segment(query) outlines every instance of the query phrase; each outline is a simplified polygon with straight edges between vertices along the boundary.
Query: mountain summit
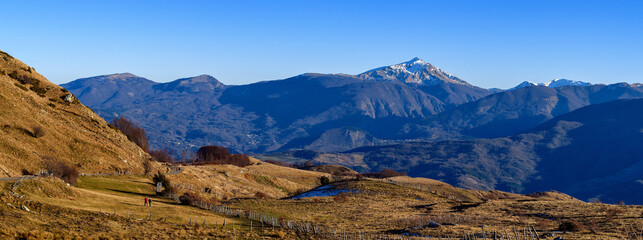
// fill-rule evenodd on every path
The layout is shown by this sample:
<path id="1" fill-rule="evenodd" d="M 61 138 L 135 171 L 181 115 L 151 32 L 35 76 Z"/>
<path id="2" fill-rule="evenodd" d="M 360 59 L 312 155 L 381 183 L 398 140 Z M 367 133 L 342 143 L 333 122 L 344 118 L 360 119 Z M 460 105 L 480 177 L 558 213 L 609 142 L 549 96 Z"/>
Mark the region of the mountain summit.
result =
<path id="1" fill-rule="evenodd" d="M 377 68 L 358 75 L 357 76 L 364 79 L 381 80 L 388 80 L 392 81 L 397 80 L 401 81 L 407 84 L 436 85 L 446 82 L 450 83 L 466 85 L 470 85 L 470 84 L 449 73 L 438 68 L 416 57 L 409 61 L 394 65 Z"/>
<path id="2" fill-rule="evenodd" d="M 515 87 L 508 90 L 513 90 L 525 87 L 534 86 L 544 86 L 554 88 L 566 86 L 588 86 L 592 85 L 591 83 L 566 79 L 555 79 L 548 82 L 542 83 L 536 83 L 529 81 L 525 81 L 521 83 Z"/>

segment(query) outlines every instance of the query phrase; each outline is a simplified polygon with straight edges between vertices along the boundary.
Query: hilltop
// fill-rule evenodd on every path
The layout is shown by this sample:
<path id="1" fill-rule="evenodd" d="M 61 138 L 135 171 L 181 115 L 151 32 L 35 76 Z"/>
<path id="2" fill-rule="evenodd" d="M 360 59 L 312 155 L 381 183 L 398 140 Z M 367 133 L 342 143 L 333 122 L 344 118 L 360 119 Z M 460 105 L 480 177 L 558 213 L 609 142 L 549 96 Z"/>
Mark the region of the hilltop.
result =
<path id="1" fill-rule="evenodd" d="M 0 51 L 0 110 L 0 164 L 0 177 L 14 177 L 37 172 L 43 168 L 43 158 L 54 158 L 77 166 L 82 173 L 112 173 L 118 171 L 142 172 L 142 161 L 149 156 L 117 130 L 110 127 L 107 122 L 84 105 L 65 89 L 50 82 L 33 68 L 8 54 Z"/>

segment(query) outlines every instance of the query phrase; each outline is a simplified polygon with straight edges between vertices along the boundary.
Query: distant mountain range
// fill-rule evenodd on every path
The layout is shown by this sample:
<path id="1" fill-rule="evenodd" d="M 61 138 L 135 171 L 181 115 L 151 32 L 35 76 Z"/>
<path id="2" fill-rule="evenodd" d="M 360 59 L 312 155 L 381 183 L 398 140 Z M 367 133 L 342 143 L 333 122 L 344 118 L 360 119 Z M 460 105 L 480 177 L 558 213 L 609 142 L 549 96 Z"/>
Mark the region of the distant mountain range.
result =
<path id="1" fill-rule="evenodd" d="M 611 201 L 624 200 L 635 202 L 638 195 L 618 190 L 615 186 L 639 187 L 642 178 L 637 170 L 639 153 L 637 145 L 642 127 L 632 131 L 640 121 L 637 114 L 627 115 L 626 109 L 636 113 L 643 100 L 629 101 L 621 100 L 643 98 L 643 87 L 639 84 L 622 83 L 606 85 L 559 79 L 540 84 L 527 82 L 508 90 L 479 88 L 416 57 L 408 62 L 377 68 L 357 75 L 308 73 L 285 79 L 235 86 L 224 85 L 212 76 L 204 75 L 163 83 L 159 83 L 127 73 L 100 76 L 76 80 L 62 85 L 106 120 L 119 116 L 130 118 L 147 129 L 152 148 L 168 148 L 176 153 L 206 145 L 226 146 L 234 152 L 262 154 L 263 159 L 289 155 L 288 151 L 302 149 L 314 154 L 303 154 L 319 162 L 345 164 L 361 171 L 375 171 L 385 168 L 407 171 L 410 175 L 434 178 L 463 187 L 524 192 L 557 189 L 581 198 L 601 197 Z"/>
<path id="2" fill-rule="evenodd" d="M 108 75 L 80 79 L 62 85 L 107 120 L 121 115 L 132 119 L 147 129 L 152 148 L 167 148 L 176 152 L 209 144 L 226 146 L 236 152 L 253 153 L 306 149 L 329 151 L 342 151 L 357 147 L 415 140 L 439 140 L 507 136 L 527 130 L 554 117 L 584 106 L 618 99 L 643 97 L 643 88 L 628 84 L 594 85 L 583 82 L 559 79 L 542 84 L 522 84 L 512 90 L 486 89 L 474 86 L 461 79 L 418 58 L 406 62 L 374 69 L 357 75 L 308 73 L 282 80 L 267 81 L 237 86 L 228 86 L 207 75 L 181 79 L 166 83 L 158 83 L 129 73 Z"/>
<path id="3" fill-rule="evenodd" d="M 536 83 L 528 81 L 525 81 L 521 83 L 515 87 L 510 89 L 510 90 L 514 90 L 520 88 L 532 86 L 544 86 L 554 88 L 566 86 L 588 86 L 593 84 L 585 82 L 565 79 L 555 79 L 553 80 L 548 82 L 542 83 Z"/>
<path id="4" fill-rule="evenodd" d="M 239 152 L 259 152 L 285 150 L 295 148 L 311 148 L 327 150 L 345 150 L 365 145 L 377 144 L 397 140 L 398 129 L 409 123 L 424 121 L 428 117 L 466 102 L 473 101 L 492 93 L 488 90 L 474 86 L 417 58 L 408 62 L 376 69 L 357 75 L 308 73 L 282 80 L 260 82 L 241 86 L 226 86 L 210 76 L 205 75 L 182 79 L 167 83 L 157 83 L 128 73 L 99 76 L 81 79 L 62 85 L 102 116 L 107 119 L 122 115 L 132 119 L 147 129 L 153 147 L 171 149 L 176 151 L 208 144 L 222 145 Z"/>

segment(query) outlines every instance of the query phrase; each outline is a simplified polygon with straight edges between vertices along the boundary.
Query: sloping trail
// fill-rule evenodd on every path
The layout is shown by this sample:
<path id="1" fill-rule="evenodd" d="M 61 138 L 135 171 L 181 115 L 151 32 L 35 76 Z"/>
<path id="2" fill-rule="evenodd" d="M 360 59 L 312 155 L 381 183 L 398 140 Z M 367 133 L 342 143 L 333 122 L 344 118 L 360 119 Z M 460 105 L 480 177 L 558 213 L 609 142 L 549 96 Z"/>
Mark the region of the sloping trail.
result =
<path id="1" fill-rule="evenodd" d="M 36 194 L 29 194 L 29 198 L 37 201 L 62 207 L 111 214 L 115 213 L 120 216 L 128 216 L 134 219 L 146 219 L 151 218 L 155 220 L 162 219 L 172 223 L 189 223 L 189 222 L 202 224 L 205 220 L 206 224 L 221 224 L 224 222 L 240 224 L 243 220 L 226 217 L 213 212 L 193 207 L 176 204 L 173 200 L 155 197 L 153 190 L 153 185 L 149 179 L 139 176 L 100 177 L 96 176 L 84 176 L 79 178 L 78 187 L 73 189 L 77 191 L 76 196 L 65 198 L 52 198 Z M 152 197 L 152 207 L 143 206 L 145 197 Z"/>

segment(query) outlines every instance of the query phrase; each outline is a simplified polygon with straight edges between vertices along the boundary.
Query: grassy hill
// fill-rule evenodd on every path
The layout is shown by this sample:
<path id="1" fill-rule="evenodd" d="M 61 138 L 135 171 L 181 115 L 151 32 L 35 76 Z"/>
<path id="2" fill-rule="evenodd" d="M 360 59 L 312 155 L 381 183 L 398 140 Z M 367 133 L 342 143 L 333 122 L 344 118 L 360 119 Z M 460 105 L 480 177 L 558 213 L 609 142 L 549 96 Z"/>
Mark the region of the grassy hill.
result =
<path id="1" fill-rule="evenodd" d="M 27 173 L 34 173 L 43 168 L 43 158 L 53 158 L 76 165 L 82 173 L 108 173 L 123 171 L 142 172 L 141 162 L 149 156 L 117 130 L 110 128 L 107 123 L 90 109 L 81 104 L 75 97 L 64 89 L 50 82 L 32 68 L 0 50 L 0 110 L 0 169 L 0 177 L 17 176 Z"/>
<path id="2" fill-rule="evenodd" d="M 234 210 L 229 214 L 223 214 L 192 206 L 182 205 L 173 199 L 155 195 L 151 176 L 136 175 L 118 176 L 82 176 L 75 188 L 55 178 L 42 178 L 23 180 L 15 189 L 13 183 L 0 183 L 0 238 L 52 238 L 56 236 L 75 236 L 81 238 L 151 238 L 265 239 L 312 239 L 361 238 L 409 239 L 413 236 L 451 237 L 482 236 L 484 226 L 485 236 L 490 239 L 495 234 L 513 233 L 514 229 L 522 234 L 527 228 L 536 230 L 542 239 L 552 239 L 553 235 L 571 239 L 621 239 L 643 233 L 642 207 L 583 202 L 561 193 L 552 192 L 524 195 L 495 191 L 480 191 L 461 189 L 439 181 L 424 178 L 396 177 L 388 179 L 346 179 L 330 176 L 335 182 L 319 188 L 319 178 L 323 173 L 302 170 L 256 162 L 250 166 L 241 168 L 227 165 L 199 166 L 182 166 L 182 173 L 168 176 L 175 185 L 192 186 L 191 189 L 179 188 L 177 194 L 190 192 L 218 206 Z M 275 226 L 245 217 L 250 214 L 271 217 L 283 224 Z M 287 227 L 285 223 L 300 226 L 314 226 L 316 233 Z M 152 208 L 142 207 L 145 196 L 154 199 Z M 573 224 L 571 231 L 566 233 L 557 230 L 563 224 Z M 251 194 L 259 191 L 266 192 L 268 196 Z M 217 189 L 212 193 L 204 191 L 206 187 Z"/>

